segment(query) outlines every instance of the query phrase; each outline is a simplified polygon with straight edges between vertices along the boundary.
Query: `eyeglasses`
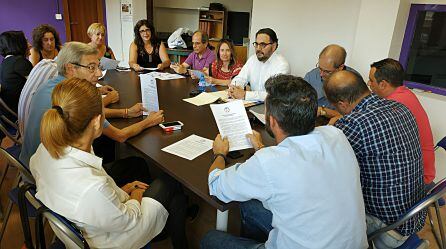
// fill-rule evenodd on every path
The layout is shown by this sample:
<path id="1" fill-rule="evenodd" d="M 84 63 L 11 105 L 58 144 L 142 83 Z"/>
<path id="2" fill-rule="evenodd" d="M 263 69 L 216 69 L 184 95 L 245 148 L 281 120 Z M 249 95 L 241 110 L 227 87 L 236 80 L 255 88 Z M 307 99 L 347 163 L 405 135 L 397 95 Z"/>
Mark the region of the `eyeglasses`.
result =
<path id="1" fill-rule="evenodd" d="M 264 49 L 266 46 L 274 44 L 272 43 L 262 43 L 264 42 L 260 43 L 254 42 L 251 44 L 255 47 L 253 48 L 257 48 L 258 45 L 261 49 Z"/>
<path id="2" fill-rule="evenodd" d="M 319 70 L 320 72 L 326 75 L 329 75 L 336 71 L 336 69 L 337 69 L 340 67 L 335 68 L 335 69 L 330 71 L 331 70 L 325 70 L 321 68 L 320 67 L 318 62 L 316 65 L 316 66 Z"/>
<path id="3" fill-rule="evenodd" d="M 82 65 L 78 63 L 71 63 L 71 64 L 81 67 L 88 69 L 90 72 L 91 73 L 92 73 L 99 69 L 100 70 L 102 70 L 102 66 L 100 64 L 96 64 Z"/>
<path id="4" fill-rule="evenodd" d="M 149 29 L 145 29 L 143 30 L 139 30 L 139 32 L 140 34 L 145 33 L 151 33 L 151 30 Z"/>

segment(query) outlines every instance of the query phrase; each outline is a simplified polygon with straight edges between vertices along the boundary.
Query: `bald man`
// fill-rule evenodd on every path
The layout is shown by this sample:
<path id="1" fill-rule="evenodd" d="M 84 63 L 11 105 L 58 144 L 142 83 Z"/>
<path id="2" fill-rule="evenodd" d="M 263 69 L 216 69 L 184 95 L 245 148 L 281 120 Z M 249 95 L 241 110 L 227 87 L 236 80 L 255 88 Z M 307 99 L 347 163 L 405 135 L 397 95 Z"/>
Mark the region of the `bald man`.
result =
<path id="1" fill-rule="evenodd" d="M 318 96 L 318 106 L 327 106 L 331 107 L 323 91 L 323 83 L 333 72 L 345 70 L 350 71 L 357 73 L 354 69 L 345 65 L 345 61 L 347 53 L 344 48 L 336 44 L 332 44 L 327 46 L 320 52 L 318 62 L 315 69 L 313 69 L 305 75 L 304 79 L 312 85 L 316 89 Z"/>
<path id="2" fill-rule="evenodd" d="M 416 121 L 409 109 L 400 103 L 381 98 L 371 93 L 362 78 L 355 73 L 343 70 L 332 74 L 324 84 L 323 88 L 330 103 L 344 116 L 335 122 L 335 126 L 343 131 L 350 143 L 357 157 L 360 169 L 362 190 L 366 209 L 367 234 L 394 222 L 411 207 L 424 196 L 423 169 L 420 145 Z M 376 248 L 395 248 L 401 245 L 411 235 L 421 230 L 424 224 L 426 213 L 421 212 L 394 230 L 383 234 L 373 241 Z"/>

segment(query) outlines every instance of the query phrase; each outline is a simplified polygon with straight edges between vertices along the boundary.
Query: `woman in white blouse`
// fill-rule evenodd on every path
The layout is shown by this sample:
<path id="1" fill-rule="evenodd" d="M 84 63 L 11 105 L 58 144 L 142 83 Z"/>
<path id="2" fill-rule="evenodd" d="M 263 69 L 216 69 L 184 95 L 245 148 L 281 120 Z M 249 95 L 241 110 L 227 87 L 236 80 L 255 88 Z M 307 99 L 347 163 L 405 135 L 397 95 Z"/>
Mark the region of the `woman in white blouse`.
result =
<path id="1" fill-rule="evenodd" d="M 72 78 L 62 82 L 55 87 L 52 94 L 52 108 L 45 113 L 42 119 L 41 132 L 41 139 L 42 143 L 30 160 L 31 171 L 36 180 L 37 188 L 36 197 L 52 210 L 64 216 L 76 224 L 81 230 L 91 248 L 126 248 L 137 249 L 144 246 L 162 231 L 165 226 L 167 231 L 171 236 L 174 248 L 187 248 L 187 242 L 184 229 L 186 198 L 177 182 L 165 176 L 155 180 L 149 185 L 139 181 L 134 181 L 119 188 L 102 166 L 102 159 L 95 156 L 92 147 L 93 140 L 101 135 L 104 120 L 101 97 L 95 86 L 85 80 Z"/>

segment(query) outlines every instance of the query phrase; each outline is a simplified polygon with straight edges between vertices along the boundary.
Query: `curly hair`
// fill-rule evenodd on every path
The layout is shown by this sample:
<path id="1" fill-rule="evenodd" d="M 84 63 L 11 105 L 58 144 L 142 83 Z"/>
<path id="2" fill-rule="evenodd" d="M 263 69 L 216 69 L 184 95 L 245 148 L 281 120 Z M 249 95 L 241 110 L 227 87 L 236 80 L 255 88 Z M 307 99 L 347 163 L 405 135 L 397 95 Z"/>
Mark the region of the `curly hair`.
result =
<path id="1" fill-rule="evenodd" d="M 144 48 L 144 42 L 141 37 L 139 30 L 142 26 L 146 26 L 151 32 L 151 36 L 150 40 L 151 44 L 154 48 L 158 47 L 158 40 L 156 34 L 155 28 L 152 22 L 146 19 L 142 19 L 144 20 L 139 20 L 136 24 L 134 28 L 134 42 L 137 46 L 138 50 L 143 50 Z"/>
<path id="2" fill-rule="evenodd" d="M 33 42 L 33 46 L 36 50 L 41 51 L 43 48 L 42 41 L 45 34 L 46 33 L 52 33 L 55 39 L 55 43 L 56 49 L 60 50 L 61 46 L 59 35 L 55 28 L 48 24 L 42 24 L 33 29 L 32 34 Z"/>

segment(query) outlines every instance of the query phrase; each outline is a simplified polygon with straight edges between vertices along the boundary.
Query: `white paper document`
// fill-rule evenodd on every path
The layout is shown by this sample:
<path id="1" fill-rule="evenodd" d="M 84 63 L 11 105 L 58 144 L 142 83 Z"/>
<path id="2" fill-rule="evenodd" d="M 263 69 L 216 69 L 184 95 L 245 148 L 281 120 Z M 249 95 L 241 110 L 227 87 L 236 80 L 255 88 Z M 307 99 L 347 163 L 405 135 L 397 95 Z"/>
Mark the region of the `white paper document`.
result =
<path id="1" fill-rule="evenodd" d="M 227 90 L 223 90 L 221 91 L 220 91 L 213 92 L 209 93 L 215 96 L 218 96 L 222 101 L 227 102 L 235 101 L 236 99 L 229 98 L 228 92 Z M 243 105 L 244 103 L 245 107 L 254 105 L 258 103 L 260 101 L 251 101 L 243 100 Z"/>
<path id="2" fill-rule="evenodd" d="M 146 74 L 141 74 L 143 75 L 140 75 L 142 103 L 144 108 L 145 108 L 149 111 L 147 112 L 143 112 L 143 115 L 147 115 L 151 112 L 154 112 L 159 111 L 159 106 L 157 88 L 156 82 L 155 78 L 150 75 Z"/>
<path id="3" fill-rule="evenodd" d="M 177 79 L 186 78 L 183 76 L 178 74 L 174 74 L 161 72 L 151 72 L 146 74 L 142 74 L 139 76 L 144 75 L 150 75 L 157 79 L 164 80 L 168 80 Z"/>
<path id="4" fill-rule="evenodd" d="M 209 139 L 198 136 L 194 134 L 186 138 L 168 146 L 162 149 L 162 151 L 184 158 L 190 160 L 192 160 L 208 151 L 208 150 L 212 149 L 213 141 Z"/>
<path id="5" fill-rule="evenodd" d="M 106 70 L 115 69 L 117 68 L 120 61 L 115 60 L 104 57 L 103 56 L 100 60 L 100 65 L 101 63 L 102 68 Z"/>
<path id="6" fill-rule="evenodd" d="M 102 75 L 97 79 L 100 80 L 105 77 L 105 76 L 107 72 L 107 70 L 102 70 Z"/>
<path id="7" fill-rule="evenodd" d="M 213 103 L 219 99 L 220 97 L 214 95 L 211 93 L 203 92 L 198 95 L 194 97 L 190 98 L 182 99 L 185 101 L 194 105 L 199 106 L 208 104 Z"/>
<path id="8" fill-rule="evenodd" d="M 232 101 L 224 104 L 214 104 L 210 105 L 213 114 L 217 124 L 217 126 L 222 137 L 227 137 L 229 141 L 229 151 L 233 151 L 245 149 L 252 148 L 252 144 L 246 136 L 248 134 L 252 134 L 252 131 L 245 108 L 241 99 L 236 101 Z"/>
<path id="9" fill-rule="evenodd" d="M 266 114 L 259 113 L 251 109 L 249 111 L 261 122 L 265 125 L 266 124 L 265 115 Z"/>
<path id="10" fill-rule="evenodd" d="M 155 71 L 159 69 L 156 67 L 152 68 L 148 68 L 142 67 L 143 70 Z"/>

